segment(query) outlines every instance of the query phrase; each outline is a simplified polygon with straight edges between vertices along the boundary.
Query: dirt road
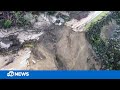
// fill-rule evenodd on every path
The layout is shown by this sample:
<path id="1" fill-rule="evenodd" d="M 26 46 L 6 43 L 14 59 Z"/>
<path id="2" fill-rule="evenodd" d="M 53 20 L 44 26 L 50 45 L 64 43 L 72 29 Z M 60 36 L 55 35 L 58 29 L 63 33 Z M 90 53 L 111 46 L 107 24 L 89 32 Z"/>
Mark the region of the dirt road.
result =
<path id="1" fill-rule="evenodd" d="M 91 12 L 87 17 L 80 20 L 80 21 L 73 19 L 70 21 L 66 23 L 66 27 L 67 26 L 71 27 L 74 31 L 83 31 L 85 29 L 83 29 L 85 25 L 89 23 L 95 18 L 99 15 L 105 11 L 93 11 L 95 12 Z"/>

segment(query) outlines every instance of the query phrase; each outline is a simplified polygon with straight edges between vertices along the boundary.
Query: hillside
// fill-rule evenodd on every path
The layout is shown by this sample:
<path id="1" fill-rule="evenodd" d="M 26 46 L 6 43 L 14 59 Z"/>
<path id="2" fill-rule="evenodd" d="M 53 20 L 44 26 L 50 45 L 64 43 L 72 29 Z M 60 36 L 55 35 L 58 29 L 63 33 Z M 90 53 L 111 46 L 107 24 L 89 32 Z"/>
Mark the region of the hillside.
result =
<path id="1" fill-rule="evenodd" d="M 113 11 L 114 12 L 102 11 L 43 11 L 45 12 L 31 11 L 28 12 L 24 11 L 16 11 L 18 12 L 10 11 L 1 11 L 0 14 L 0 49 L 0 69 L 3 70 L 107 70 L 105 69 L 110 70 L 110 69 L 114 70 L 118 70 L 119 68 L 119 52 L 120 54 L 119 47 L 119 12 Z"/>

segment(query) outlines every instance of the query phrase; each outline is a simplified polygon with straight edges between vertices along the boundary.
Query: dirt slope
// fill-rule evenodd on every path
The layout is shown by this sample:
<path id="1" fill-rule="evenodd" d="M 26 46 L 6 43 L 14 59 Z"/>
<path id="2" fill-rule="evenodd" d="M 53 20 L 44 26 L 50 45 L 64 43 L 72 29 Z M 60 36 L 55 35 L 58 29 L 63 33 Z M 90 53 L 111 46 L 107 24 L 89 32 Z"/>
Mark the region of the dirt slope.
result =
<path id="1" fill-rule="evenodd" d="M 0 57 L 3 60 L 0 60 L 0 69 L 4 70 L 13 69 L 13 70 L 16 69 L 22 70 L 21 69 L 27 70 L 25 69 L 36 70 L 92 70 L 96 69 L 99 70 L 100 68 L 100 64 L 96 58 L 95 57 L 94 51 L 92 50 L 91 46 L 87 41 L 85 36 L 85 32 L 75 32 L 72 28 L 65 25 L 60 25 L 60 26 L 52 24 L 48 24 L 50 25 L 46 28 L 38 30 L 40 32 L 34 32 L 34 38 L 33 36 L 33 32 L 29 30 L 29 32 L 28 34 L 28 30 L 24 31 L 20 34 L 17 32 L 16 31 L 17 37 L 15 37 L 15 39 L 17 38 L 21 44 L 22 47 L 23 41 L 27 42 L 25 36 L 29 40 L 33 39 L 37 40 L 37 43 L 30 44 L 27 46 L 27 50 L 29 50 L 29 52 L 28 54 L 25 47 L 19 50 L 14 54 L 7 55 L 6 57 L 2 55 Z M 43 20 L 45 24 L 41 24 L 41 22 L 37 23 L 38 26 L 44 25 L 44 28 L 47 22 Z M 13 58 L 14 56 L 14 58 L 11 62 L 11 59 L 9 58 Z M 34 30 L 33 28 L 33 31 L 36 31 L 36 29 Z M 5 36 L 8 37 L 9 35 Z M 3 45 L 3 43 L 0 44 Z M 11 47 L 10 45 L 9 49 Z M 1 39 L 3 38 L 2 36 Z M 22 37 L 23 39 L 20 38 Z M 25 37 L 23 37 L 24 35 Z M 27 33 L 24 33 L 25 32 Z M 23 64 L 20 64 L 21 63 Z"/>
<path id="2" fill-rule="evenodd" d="M 65 27 L 63 27 L 64 31 L 63 29 L 63 35 L 59 42 L 58 41 L 56 48 L 57 46 L 57 51 L 56 53 L 59 58 L 65 65 L 63 65 L 67 68 L 65 69 L 70 69 L 85 70 L 91 69 L 94 64 L 94 69 L 99 69 L 100 67 L 99 68 L 100 63 L 99 65 L 95 64 L 97 63 L 93 57 L 94 56 L 92 50 L 91 51 L 90 46 L 86 40 L 85 35 L 85 34 L 83 31 L 82 33 L 74 32 L 71 28 Z M 91 62 L 88 62 L 89 61 Z"/>

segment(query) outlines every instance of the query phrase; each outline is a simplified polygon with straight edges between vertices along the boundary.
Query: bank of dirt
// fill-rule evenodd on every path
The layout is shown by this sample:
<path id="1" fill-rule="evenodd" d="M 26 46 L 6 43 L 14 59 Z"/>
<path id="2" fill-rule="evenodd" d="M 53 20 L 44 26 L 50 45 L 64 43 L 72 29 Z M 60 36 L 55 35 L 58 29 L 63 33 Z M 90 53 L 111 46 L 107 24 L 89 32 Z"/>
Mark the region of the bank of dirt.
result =
<path id="1" fill-rule="evenodd" d="M 17 31 L 14 27 L 13 29 L 7 32 L 3 32 L 3 30 L 1 30 L 0 34 L 2 35 L 0 36 L 1 42 L 0 44 L 3 49 L 1 47 L 0 50 L 4 51 L 5 49 L 7 53 L 2 52 L 2 53 L 0 56 L 0 69 L 2 70 L 6 70 L 10 69 L 15 70 L 99 70 L 101 67 L 101 62 L 97 59 L 95 54 L 91 46 L 86 39 L 84 30 L 83 32 L 76 32 L 71 28 L 63 24 L 61 25 L 56 25 L 53 23 L 49 22 L 49 20 L 45 18 L 42 17 L 44 16 L 40 16 L 38 22 L 34 23 L 33 27 L 32 29 L 28 29 L 26 30 L 17 28 Z M 10 40 L 9 37 L 11 34 L 18 43 L 16 44 L 15 44 L 14 40 Z M 5 42 L 1 40 L 4 38 L 9 41 L 9 43 L 5 43 Z M 84 18 L 87 17 L 88 12 L 85 12 L 84 17 Z M 81 17 L 80 16 L 76 16 L 77 19 L 81 19 Z M 15 49 L 10 49 L 15 46 L 17 48 Z M 70 17 L 74 16 L 72 12 L 71 14 L 72 16 Z M 2 47 L 5 46 L 6 44 L 6 47 Z"/>

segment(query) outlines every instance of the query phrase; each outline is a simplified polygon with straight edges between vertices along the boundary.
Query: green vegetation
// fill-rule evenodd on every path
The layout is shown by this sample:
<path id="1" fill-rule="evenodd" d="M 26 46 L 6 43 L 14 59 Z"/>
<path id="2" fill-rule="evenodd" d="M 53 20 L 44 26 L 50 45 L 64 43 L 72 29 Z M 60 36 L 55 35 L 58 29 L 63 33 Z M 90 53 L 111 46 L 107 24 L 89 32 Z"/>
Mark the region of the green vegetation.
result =
<path id="1" fill-rule="evenodd" d="M 35 48 L 35 45 L 38 43 L 35 41 L 29 40 L 31 41 L 27 41 L 23 43 L 22 48 L 26 48 L 27 47 L 31 48 Z"/>
<path id="2" fill-rule="evenodd" d="M 26 20 L 25 20 L 23 16 L 25 15 L 25 11 L 1 11 L 0 14 L 0 28 L 9 28 L 13 26 L 23 27 L 23 26 L 31 24 Z"/>
<path id="3" fill-rule="evenodd" d="M 4 23 L 4 28 L 9 28 L 11 26 L 12 22 L 11 20 L 6 20 Z"/>
<path id="4" fill-rule="evenodd" d="M 101 18 L 107 16 L 108 12 L 107 11 L 103 11 L 102 13 L 95 18 L 89 23 L 85 26 L 85 29 L 88 29 L 91 25 L 92 24 L 96 24 L 94 23 L 99 22 L 99 20 L 103 19 Z"/>
<path id="5" fill-rule="evenodd" d="M 24 16 L 26 13 L 27 12 L 28 12 L 34 15 L 39 15 L 40 12 L 43 13 L 47 13 L 49 15 L 53 15 L 57 12 L 56 11 L 0 11 L 0 28 L 8 28 L 16 26 L 19 27 L 25 27 L 29 26 L 30 28 L 31 24 L 30 21 L 26 20 L 24 17 Z"/>
<path id="6" fill-rule="evenodd" d="M 109 22 L 112 21 L 113 18 L 117 23 L 118 24 L 120 25 L 119 23 L 120 19 L 120 12 L 114 11 L 116 12 L 113 12 L 109 15 L 107 17 L 103 17 L 98 21 L 94 23 L 92 22 L 88 29 L 87 34 L 86 32 L 86 36 L 88 40 L 91 44 L 98 58 L 98 59 L 102 61 L 102 69 L 105 70 L 103 69 L 116 70 L 120 70 L 120 59 L 119 61 L 120 57 L 120 39 L 114 38 L 114 39 L 112 38 L 108 39 L 106 43 L 108 44 L 106 46 L 105 42 L 100 38 L 101 29 L 104 25 L 108 25 Z M 120 29 L 116 30 L 119 31 L 120 31 Z M 118 33 L 117 31 L 116 33 Z M 115 35 L 116 37 L 116 34 Z"/>
<path id="7" fill-rule="evenodd" d="M 46 12 L 50 15 L 53 15 L 57 12 L 55 11 L 48 11 Z"/>

